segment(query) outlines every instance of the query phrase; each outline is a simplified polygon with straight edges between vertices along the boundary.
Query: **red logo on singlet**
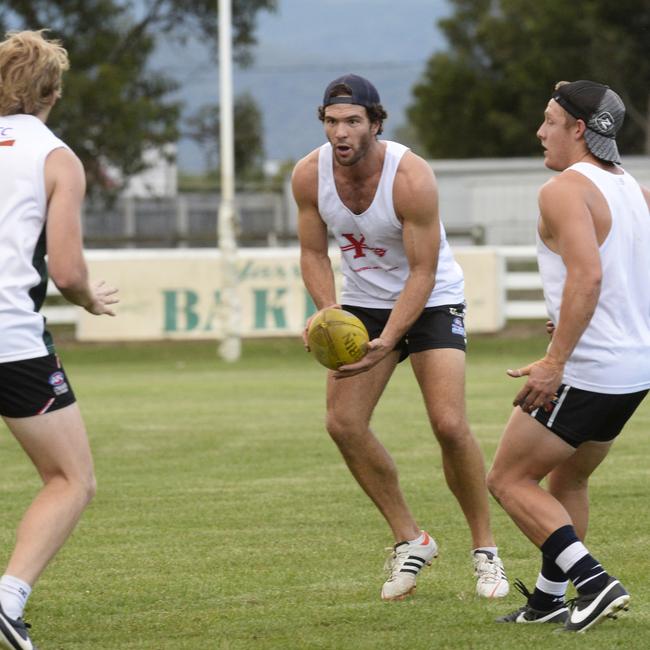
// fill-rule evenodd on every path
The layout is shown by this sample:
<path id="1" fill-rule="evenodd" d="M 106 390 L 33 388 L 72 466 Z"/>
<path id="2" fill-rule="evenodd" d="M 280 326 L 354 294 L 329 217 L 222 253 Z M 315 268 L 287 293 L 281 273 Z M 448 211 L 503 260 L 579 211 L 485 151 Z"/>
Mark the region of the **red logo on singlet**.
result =
<path id="1" fill-rule="evenodd" d="M 10 134 L 14 129 L 11 127 L 4 127 L 0 126 L 0 147 L 5 146 L 13 146 L 15 142 L 15 138 L 11 138 Z"/>
<path id="2" fill-rule="evenodd" d="M 383 257 L 386 253 L 386 249 L 378 247 L 370 247 L 365 244 L 365 235 L 361 235 L 358 241 L 352 233 L 342 233 L 342 236 L 346 238 L 350 243 L 349 245 L 341 246 L 341 251 L 344 252 L 354 250 L 354 259 L 367 256 L 364 251 L 369 250 L 373 252 L 379 257 Z"/>

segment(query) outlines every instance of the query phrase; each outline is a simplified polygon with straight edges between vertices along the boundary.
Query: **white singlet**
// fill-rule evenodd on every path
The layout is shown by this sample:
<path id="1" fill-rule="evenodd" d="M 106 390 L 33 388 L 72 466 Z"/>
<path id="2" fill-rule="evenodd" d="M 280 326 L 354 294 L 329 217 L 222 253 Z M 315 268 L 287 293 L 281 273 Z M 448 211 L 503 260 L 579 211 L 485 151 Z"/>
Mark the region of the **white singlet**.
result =
<path id="1" fill-rule="evenodd" d="M 591 321 L 578 342 L 565 367 L 563 383 L 584 390 L 609 394 L 627 394 L 650 388 L 650 236 L 650 211 L 637 181 L 627 173 L 613 174 L 589 163 L 577 163 L 568 168 L 585 176 L 595 185 L 605 198 L 609 207 L 612 223 L 610 232 L 599 249 L 602 267 L 602 282 L 598 304 Z M 537 233 L 538 260 L 548 313 L 555 325 L 559 322 L 562 293 L 566 278 L 566 268 L 560 256 L 549 249 Z"/>
<path id="2" fill-rule="evenodd" d="M 45 320 L 38 312 L 45 298 L 47 282 L 45 227 L 47 202 L 44 173 L 45 159 L 52 150 L 66 146 L 37 118 L 30 115 L 20 114 L 0 117 L 0 363 L 42 357 L 54 351 L 51 339 L 45 328 Z"/>
<path id="3" fill-rule="evenodd" d="M 410 272 L 402 238 L 402 225 L 395 212 L 393 202 L 393 184 L 400 160 L 408 148 L 395 142 L 384 141 L 386 146 L 382 172 L 376 192 L 370 207 L 361 214 L 355 214 L 340 200 L 334 180 L 332 147 L 328 142 L 319 148 L 318 208 L 321 217 L 335 238 L 341 250 L 341 265 L 343 276 L 341 303 L 362 307 L 392 309 L 404 287 Z M 426 307 L 464 303 L 464 283 L 462 270 L 454 259 L 441 221 L 441 236 L 435 287 L 427 301 Z"/>

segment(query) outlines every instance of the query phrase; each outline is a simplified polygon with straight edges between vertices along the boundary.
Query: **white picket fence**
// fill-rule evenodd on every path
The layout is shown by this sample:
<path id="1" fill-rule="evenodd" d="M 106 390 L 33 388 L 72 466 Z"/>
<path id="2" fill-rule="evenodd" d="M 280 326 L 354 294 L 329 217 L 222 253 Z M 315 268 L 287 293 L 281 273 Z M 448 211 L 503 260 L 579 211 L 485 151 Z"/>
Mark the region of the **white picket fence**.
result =
<path id="1" fill-rule="evenodd" d="M 536 264 L 536 250 L 534 246 L 504 246 L 497 247 L 497 251 L 504 257 L 506 264 L 505 288 L 506 292 L 505 308 L 506 312 L 506 319 L 528 319 L 547 318 L 546 306 L 541 296 L 542 285 L 540 276 L 538 271 L 526 271 L 508 270 L 509 262 L 523 262 Z M 521 299 L 508 296 L 508 292 L 516 291 L 540 292 L 539 300 Z"/>
<path id="2" fill-rule="evenodd" d="M 505 288 L 506 294 L 505 305 L 506 319 L 534 319 L 546 317 L 546 308 L 541 296 L 541 280 L 538 271 L 528 271 L 508 270 L 509 263 L 525 263 L 529 267 L 536 261 L 535 246 L 504 246 L 495 248 L 503 257 L 506 264 Z M 79 313 L 79 308 L 71 305 L 49 304 L 47 302 L 41 311 L 49 323 L 59 325 L 65 324 L 74 325 L 77 321 Z M 519 299 L 515 296 L 511 297 L 507 294 L 518 291 L 540 292 L 539 300 Z M 61 296 L 51 281 L 48 285 L 47 296 L 52 299 Z M 86 253 L 88 259 L 92 259 L 95 252 L 105 255 L 105 251 L 95 251 L 91 250 Z"/>

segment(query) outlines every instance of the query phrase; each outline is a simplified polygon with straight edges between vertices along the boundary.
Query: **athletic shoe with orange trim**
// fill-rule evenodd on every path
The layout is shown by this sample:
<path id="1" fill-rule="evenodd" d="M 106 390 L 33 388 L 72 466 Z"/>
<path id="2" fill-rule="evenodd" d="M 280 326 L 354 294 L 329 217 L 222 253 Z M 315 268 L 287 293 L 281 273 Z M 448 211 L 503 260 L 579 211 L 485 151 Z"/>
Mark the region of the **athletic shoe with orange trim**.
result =
<path id="1" fill-rule="evenodd" d="M 502 561 L 499 557 L 488 551 L 484 550 L 478 550 L 473 553 L 474 571 L 477 580 L 476 591 L 479 596 L 490 598 L 498 598 L 506 596 L 509 591 L 509 584 Z"/>
<path id="2" fill-rule="evenodd" d="M 395 544 L 390 550 L 390 555 L 386 561 L 385 567 L 389 576 L 381 589 L 381 598 L 386 601 L 397 600 L 403 600 L 416 590 L 416 578 L 419 573 L 426 565 L 430 565 L 432 561 L 438 554 L 438 548 L 436 542 L 423 530 L 424 540 L 420 543 L 406 541 Z"/>

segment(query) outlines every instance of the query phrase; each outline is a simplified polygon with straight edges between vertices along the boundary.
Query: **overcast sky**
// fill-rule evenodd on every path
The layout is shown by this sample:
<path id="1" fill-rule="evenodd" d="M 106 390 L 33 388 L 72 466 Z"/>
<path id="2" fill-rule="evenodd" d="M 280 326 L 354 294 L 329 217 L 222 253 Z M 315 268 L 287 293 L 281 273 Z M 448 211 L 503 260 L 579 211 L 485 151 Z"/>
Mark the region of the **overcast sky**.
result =
<path id="1" fill-rule="evenodd" d="M 257 101 L 264 115 L 264 133 L 267 158 L 281 160 L 300 158 L 323 141 L 322 128 L 316 117 L 316 110 L 328 81 L 347 72 L 355 72 L 370 79 L 377 86 L 389 116 L 383 137 L 391 138 L 393 129 L 405 123 L 404 110 L 411 100 L 410 89 L 423 72 L 426 60 L 435 52 L 446 46 L 436 26 L 437 20 L 450 12 L 446 0 L 280 0 L 277 13 L 258 13 L 257 45 L 254 49 L 255 64 L 246 70 L 234 69 L 235 92 L 249 92 Z M 218 101 L 218 71 L 209 49 L 195 41 L 185 46 L 159 45 L 154 64 L 181 81 L 180 96 L 186 101 L 186 115 L 204 104 Z M 190 142 L 180 142 L 178 166 L 187 171 L 201 171 L 204 159 L 200 151 Z"/>

